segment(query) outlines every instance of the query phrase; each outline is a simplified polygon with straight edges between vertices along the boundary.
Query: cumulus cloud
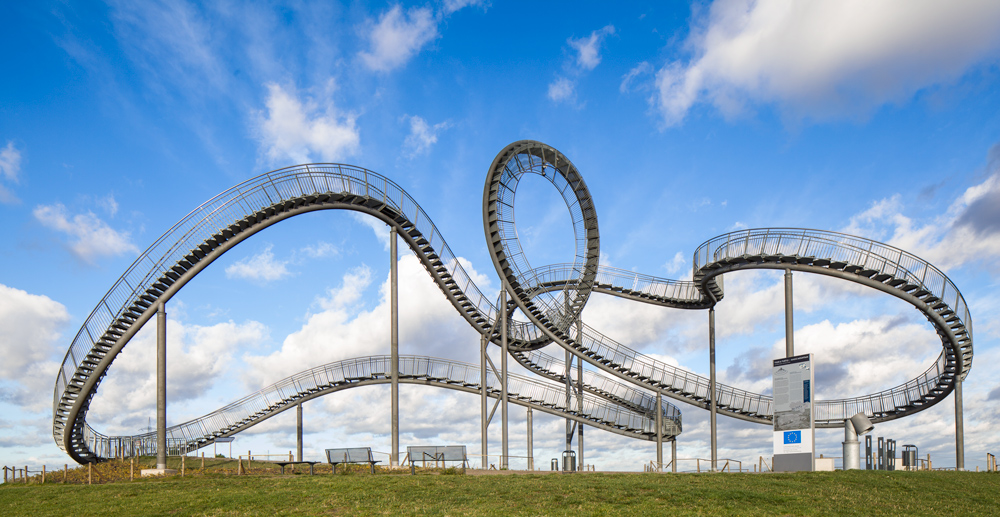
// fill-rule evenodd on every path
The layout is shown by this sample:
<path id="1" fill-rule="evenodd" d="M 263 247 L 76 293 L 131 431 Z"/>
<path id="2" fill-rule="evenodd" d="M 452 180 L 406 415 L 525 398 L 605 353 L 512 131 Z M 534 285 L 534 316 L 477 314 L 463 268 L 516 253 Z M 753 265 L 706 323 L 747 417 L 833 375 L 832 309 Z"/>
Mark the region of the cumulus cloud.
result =
<path id="1" fill-rule="evenodd" d="M 557 77 L 548 87 L 548 98 L 555 102 L 569 101 L 572 102 L 575 98 L 575 81 L 569 79 L 565 77 Z"/>
<path id="2" fill-rule="evenodd" d="M 74 255 L 87 264 L 95 264 L 97 259 L 122 255 L 128 253 L 139 253 L 138 249 L 131 241 L 130 233 L 114 229 L 92 212 L 69 215 L 64 205 L 58 203 L 53 205 L 38 205 L 33 212 L 34 217 L 45 226 L 64 234 L 70 239 L 69 248 Z"/>
<path id="3" fill-rule="evenodd" d="M 309 97 L 300 98 L 276 83 L 267 83 L 268 97 L 266 104 L 266 112 L 257 113 L 257 138 L 269 162 L 273 163 L 290 160 L 296 163 L 310 163 L 316 155 L 323 161 L 339 161 L 358 152 L 360 144 L 360 136 L 355 113 L 345 113 L 338 109 L 333 101 L 335 82 L 329 80 L 320 99 Z"/>
<path id="4" fill-rule="evenodd" d="M 583 73 L 591 71 L 598 66 L 601 60 L 600 47 L 605 37 L 615 33 L 615 28 L 611 24 L 600 29 L 593 31 L 590 36 L 576 39 L 572 38 L 567 39 L 567 43 L 575 52 L 575 59 L 570 63 L 565 64 L 563 68 L 567 75 L 559 75 L 548 85 L 547 94 L 548 98 L 554 102 L 566 102 L 572 104 L 576 104 L 576 86 L 577 80 Z"/>
<path id="5" fill-rule="evenodd" d="M 366 67 L 374 71 L 387 72 L 403 65 L 426 45 L 438 37 L 437 24 L 430 7 L 414 7 L 405 12 L 400 5 L 395 5 L 379 17 L 379 21 L 371 27 L 368 36 L 370 50 L 360 52 L 359 56 Z"/>
<path id="6" fill-rule="evenodd" d="M 227 277 L 233 279 L 244 279 L 261 282 L 268 282 L 285 278 L 291 274 L 286 267 L 288 261 L 276 260 L 272 251 L 273 246 L 269 245 L 260 253 L 240 260 L 226 267 L 225 272 Z"/>
<path id="7" fill-rule="evenodd" d="M 590 36 L 578 39 L 570 38 L 567 43 L 577 52 L 576 63 L 582 70 L 590 71 L 597 67 L 601 60 L 600 51 L 601 44 L 606 36 L 615 34 L 615 27 L 612 25 L 608 25 L 600 29 L 593 31 Z"/>
<path id="8" fill-rule="evenodd" d="M 450 123 L 446 121 L 434 125 L 430 125 L 422 118 L 418 116 L 404 117 L 409 119 L 410 127 L 410 132 L 404 141 L 404 147 L 411 158 L 427 152 L 438 140 L 438 136 L 439 132 L 450 127 Z"/>
<path id="9" fill-rule="evenodd" d="M 0 399 L 6 402 L 36 410 L 40 409 L 51 403 L 51 384 L 58 365 L 53 360 L 61 348 L 58 344 L 62 329 L 69 320 L 69 314 L 63 305 L 45 296 L 31 294 L 25 291 L 0 284 L 0 353 L 5 358 L 0 363 Z"/>
<path id="10" fill-rule="evenodd" d="M 20 150 L 17 149 L 12 141 L 8 141 L 6 147 L 0 149 L 0 179 L 4 179 L 12 183 L 17 183 L 21 168 L 21 164 L 22 158 Z M 13 203 L 17 201 L 17 197 L 2 184 L 0 184 L 0 203 Z"/>
<path id="11" fill-rule="evenodd" d="M 354 357 L 387 354 L 389 350 L 389 295 L 388 274 L 379 285 L 379 303 L 373 307 L 366 306 L 362 300 L 372 286 L 373 276 L 370 268 L 361 266 L 344 275 L 340 285 L 318 300 L 319 312 L 309 315 L 303 327 L 285 338 L 280 349 L 266 355 L 245 355 L 243 359 L 254 373 L 244 377 L 249 388 L 259 387 L 312 366 Z M 469 360 L 478 356 L 479 336 L 459 314 L 432 280 L 415 256 L 407 254 L 399 259 L 399 332 L 401 353 Z M 468 268 L 472 277 L 480 274 Z"/>
<path id="12" fill-rule="evenodd" d="M 445 0 L 443 4 L 443 10 L 445 14 L 450 14 L 469 6 L 474 6 L 485 7 L 488 3 L 484 0 Z"/>
<path id="13" fill-rule="evenodd" d="M 300 249 L 300 253 L 312 259 L 318 259 L 339 256 L 341 251 L 333 244 L 326 242 L 319 242 L 315 244 L 306 246 Z"/>
<path id="14" fill-rule="evenodd" d="M 667 261 L 663 266 L 667 273 L 673 275 L 680 273 L 686 264 L 686 259 L 684 253 L 679 251 L 674 256 L 671 260 Z"/>
<path id="15" fill-rule="evenodd" d="M 201 416 L 201 409 L 185 416 L 182 403 L 202 397 L 224 376 L 233 360 L 233 355 L 240 349 L 256 345 L 268 337 L 268 330 L 263 324 L 253 321 L 238 323 L 230 321 L 209 326 L 187 325 L 179 316 L 168 318 L 167 330 L 168 342 L 168 399 L 174 409 L 171 413 L 171 423 Z M 156 324 L 144 326 L 116 359 L 94 400 L 88 419 L 96 426 L 106 428 L 101 432 L 136 434 L 140 425 L 144 427 L 149 416 L 155 416 L 156 392 Z"/>
<path id="16" fill-rule="evenodd" d="M 905 207 L 899 195 L 875 201 L 868 209 L 852 217 L 843 232 L 863 236 L 883 241 L 910 252 L 945 270 L 974 262 L 994 265 L 1000 258 L 1000 214 L 997 208 L 1000 204 L 1000 170 L 996 170 L 982 182 L 966 189 L 958 198 L 953 201 L 945 213 L 926 222 L 916 221 L 904 214 Z"/>
<path id="17" fill-rule="evenodd" d="M 1000 4 L 989 0 L 967 0 L 960 2 L 913 1 L 897 0 L 875 3 L 862 1 L 756 2 L 749 0 L 717 0 L 702 17 L 696 15 L 687 44 L 693 55 L 689 62 L 669 62 L 655 74 L 656 93 L 651 100 L 667 126 L 680 124 L 695 103 L 708 102 L 729 117 L 739 113 L 749 104 L 773 104 L 791 116 L 823 119 L 866 115 L 884 103 L 905 101 L 921 89 L 957 80 L 976 64 L 994 58 L 1000 45 Z"/>

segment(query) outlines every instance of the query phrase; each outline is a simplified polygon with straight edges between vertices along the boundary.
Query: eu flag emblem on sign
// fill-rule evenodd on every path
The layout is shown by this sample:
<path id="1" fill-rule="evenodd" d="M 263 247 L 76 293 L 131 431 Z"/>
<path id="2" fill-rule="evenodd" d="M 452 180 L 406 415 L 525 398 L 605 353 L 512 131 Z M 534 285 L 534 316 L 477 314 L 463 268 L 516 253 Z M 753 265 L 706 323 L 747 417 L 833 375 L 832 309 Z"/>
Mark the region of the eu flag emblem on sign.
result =
<path id="1" fill-rule="evenodd" d="M 801 430 L 796 431 L 786 431 L 784 434 L 784 444 L 801 444 Z"/>

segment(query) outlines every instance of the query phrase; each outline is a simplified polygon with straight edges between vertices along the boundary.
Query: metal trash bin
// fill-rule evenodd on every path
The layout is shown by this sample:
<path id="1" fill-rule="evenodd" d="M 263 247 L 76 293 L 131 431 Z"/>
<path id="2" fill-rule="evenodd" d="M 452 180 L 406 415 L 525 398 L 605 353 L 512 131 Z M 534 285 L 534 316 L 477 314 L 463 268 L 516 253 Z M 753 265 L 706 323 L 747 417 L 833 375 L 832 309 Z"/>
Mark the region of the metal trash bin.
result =
<path id="1" fill-rule="evenodd" d="M 559 469 L 559 461 L 556 457 L 551 460 L 550 470 L 553 471 L 558 471 Z"/>
<path id="2" fill-rule="evenodd" d="M 576 472 L 576 456 L 575 451 L 567 450 L 562 453 L 562 463 L 563 471 L 568 472 Z"/>
<path id="3" fill-rule="evenodd" d="M 918 450 L 917 446 L 910 444 L 905 444 L 902 454 L 902 465 L 905 470 L 918 470 Z"/>

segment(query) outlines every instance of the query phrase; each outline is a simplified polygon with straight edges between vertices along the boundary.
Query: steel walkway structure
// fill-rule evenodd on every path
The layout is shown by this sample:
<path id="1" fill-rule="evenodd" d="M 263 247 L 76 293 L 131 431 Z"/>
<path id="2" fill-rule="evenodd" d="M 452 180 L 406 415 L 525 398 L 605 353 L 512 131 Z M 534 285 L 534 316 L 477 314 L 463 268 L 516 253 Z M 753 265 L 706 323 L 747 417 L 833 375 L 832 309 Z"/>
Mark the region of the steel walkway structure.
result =
<path id="1" fill-rule="evenodd" d="M 710 380 L 631 350 L 581 322 L 580 315 L 591 293 L 598 292 L 650 304 L 685 309 L 710 309 L 723 298 L 722 274 L 748 269 L 785 269 L 825 275 L 871 287 L 908 302 L 928 318 L 942 340 L 942 355 L 915 379 L 891 389 L 859 397 L 817 402 L 816 417 L 818 427 L 842 427 L 844 419 L 860 411 L 877 423 L 918 412 L 946 398 L 972 367 L 972 324 L 967 305 L 955 285 L 938 268 L 902 250 L 864 238 L 816 230 L 786 229 L 745 230 L 716 237 L 701 245 L 694 254 L 693 282 L 671 280 L 600 266 L 597 215 L 590 192 L 576 167 L 556 149 L 540 142 L 520 141 L 503 148 L 489 168 L 483 194 L 484 231 L 494 265 L 510 298 L 503 313 L 521 312 L 528 321 L 500 321 L 500 302 L 488 299 L 470 278 L 425 211 L 403 189 L 385 177 L 363 168 L 336 164 L 299 165 L 263 174 L 225 191 L 191 212 L 143 252 L 97 305 L 71 343 L 55 379 L 52 432 L 57 445 L 80 463 L 103 458 L 86 418 L 89 405 L 113 361 L 139 329 L 157 313 L 157 309 L 214 260 L 250 236 L 285 219 L 316 210 L 345 208 L 374 216 L 396 229 L 450 302 L 473 327 L 495 345 L 506 335 L 513 358 L 533 371 L 555 381 L 565 380 L 554 361 L 536 351 L 549 344 L 556 344 L 640 393 L 645 390 L 702 408 L 709 408 Z M 518 242 L 513 209 L 517 183 L 524 174 L 535 174 L 551 182 L 564 198 L 572 219 L 576 242 L 574 263 L 532 268 Z M 747 421 L 770 424 L 772 414 L 771 397 L 716 383 L 715 396 L 719 413 Z M 607 389 L 609 379 L 592 372 L 585 377 L 585 391 L 616 405 L 628 400 Z"/>
<path id="2" fill-rule="evenodd" d="M 370 356 L 334 362 L 309 369 L 281 380 L 197 419 L 167 428 L 168 448 L 180 453 L 211 445 L 218 438 L 232 436 L 306 401 L 352 388 L 390 383 L 390 356 Z M 583 412 L 578 412 L 575 398 L 567 408 L 563 386 L 512 374 L 508 374 L 508 395 L 510 402 L 631 438 L 655 441 L 655 409 L 650 398 L 623 399 L 622 403 L 613 403 L 598 395 L 584 395 Z M 481 392 L 480 366 L 430 357 L 400 355 L 399 360 L 400 383 L 433 386 L 476 394 Z M 92 452 L 101 458 L 128 457 L 138 454 L 156 454 L 156 432 L 151 432 L 133 436 L 105 436 L 87 426 L 84 437 Z M 663 427 L 662 436 L 676 437 L 682 430 L 681 414 L 675 406 L 665 403 L 661 406 Z M 500 399 L 499 380 L 491 371 L 486 380 L 487 397 Z"/>

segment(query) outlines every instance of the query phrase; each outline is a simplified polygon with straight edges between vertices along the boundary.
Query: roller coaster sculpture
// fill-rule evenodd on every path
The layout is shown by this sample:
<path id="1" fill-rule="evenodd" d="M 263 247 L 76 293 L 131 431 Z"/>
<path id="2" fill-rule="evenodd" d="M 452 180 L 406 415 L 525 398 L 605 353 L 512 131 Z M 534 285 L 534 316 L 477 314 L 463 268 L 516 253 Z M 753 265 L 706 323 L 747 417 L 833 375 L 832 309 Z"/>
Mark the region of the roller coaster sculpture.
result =
<path id="1" fill-rule="evenodd" d="M 674 437 L 682 430 L 678 408 L 666 402 L 656 408 L 654 393 L 707 410 L 710 398 L 710 380 L 627 348 L 583 323 L 580 316 L 591 293 L 598 292 L 648 304 L 683 309 L 710 309 L 723 298 L 722 274 L 751 269 L 782 269 L 825 275 L 871 287 L 906 301 L 927 317 L 942 341 L 942 354 L 914 379 L 890 389 L 858 397 L 816 402 L 817 427 L 842 427 L 845 419 L 861 411 L 876 423 L 914 414 L 943 400 L 970 371 L 973 355 L 971 318 L 964 298 L 948 277 L 933 265 L 903 250 L 867 239 L 833 232 L 803 229 L 753 229 L 727 233 L 704 242 L 694 253 L 692 281 L 669 280 L 599 265 L 598 219 L 591 195 L 578 169 L 556 149 L 537 141 L 519 141 L 506 146 L 491 163 L 483 194 L 484 229 L 491 256 L 509 300 L 503 312 L 499 301 L 489 300 L 473 282 L 425 211 L 405 191 L 386 177 L 362 168 L 338 164 L 299 165 L 266 173 L 232 187 L 192 211 L 142 253 L 99 302 L 73 340 L 58 371 L 54 388 L 53 437 L 58 446 L 77 462 L 86 463 L 123 455 L 156 453 L 155 432 L 134 436 L 106 436 L 92 429 L 85 419 L 91 402 L 115 358 L 157 310 L 208 265 L 248 237 L 287 218 L 321 209 L 348 209 L 371 215 L 394 227 L 453 306 L 489 342 L 499 345 L 506 330 L 510 356 L 542 379 L 508 376 L 508 399 L 513 402 L 625 436 L 649 440 L 656 438 L 655 413 L 662 415 L 661 436 Z M 390 382 L 390 358 L 377 356 L 336 362 L 303 371 L 200 418 L 167 429 L 169 448 L 189 450 L 209 445 L 218 438 L 231 436 L 304 401 L 349 388 Z M 531 267 L 518 241 L 514 215 L 514 199 L 519 180 L 530 173 L 550 181 L 565 201 L 571 215 L 576 242 L 574 263 Z M 430 385 L 500 397 L 499 380 L 491 374 L 484 381 L 477 366 L 428 357 L 400 356 L 399 382 Z M 750 422 L 772 424 L 772 398 L 716 382 L 715 395 L 718 413 Z M 539 351 L 553 343 L 593 366 L 580 383 L 585 392 L 582 408 L 563 399 L 567 372 L 560 361 Z M 518 310 L 526 321 L 500 317 Z"/>

